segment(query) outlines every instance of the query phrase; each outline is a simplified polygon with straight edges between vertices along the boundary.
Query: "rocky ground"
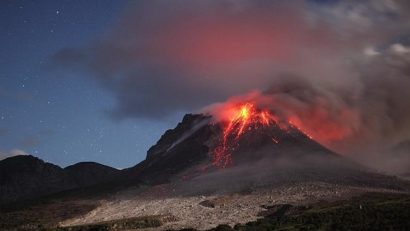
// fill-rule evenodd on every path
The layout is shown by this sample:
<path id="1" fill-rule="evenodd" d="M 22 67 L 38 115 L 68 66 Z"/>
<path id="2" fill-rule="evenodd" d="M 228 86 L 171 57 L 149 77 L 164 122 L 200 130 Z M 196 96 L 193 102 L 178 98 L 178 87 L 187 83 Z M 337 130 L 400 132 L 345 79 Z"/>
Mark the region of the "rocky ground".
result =
<path id="1" fill-rule="evenodd" d="M 149 230 L 161 230 L 191 228 L 203 230 L 214 228 L 220 224 L 227 224 L 232 226 L 239 223 L 243 224 L 257 219 L 263 216 L 264 212 L 270 207 L 281 204 L 304 205 L 322 201 L 336 201 L 345 199 L 360 195 L 368 192 L 399 193 L 400 191 L 388 189 L 376 188 L 346 186 L 324 183 L 314 183 L 290 184 L 272 189 L 263 189 L 238 193 L 182 197 L 169 197 L 165 196 L 160 193 L 154 194 L 152 189 L 148 190 L 132 189 L 118 193 L 111 197 L 98 201 L 99 206 L 84 215 L 62 221 L 59 226 L 66 227 L 98 223 L 122 219 L 152 216 L 156 216 L 161 218 L 161 226 Z M 158 186 L 156 191 L 166 190 L 167 185 L 162 186 Z"/>

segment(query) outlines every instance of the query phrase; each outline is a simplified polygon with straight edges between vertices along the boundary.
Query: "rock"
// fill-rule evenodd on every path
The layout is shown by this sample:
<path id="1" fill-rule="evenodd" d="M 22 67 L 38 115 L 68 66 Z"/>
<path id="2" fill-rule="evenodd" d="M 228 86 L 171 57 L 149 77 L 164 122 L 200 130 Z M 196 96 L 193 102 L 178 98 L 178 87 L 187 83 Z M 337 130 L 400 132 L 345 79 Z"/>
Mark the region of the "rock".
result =
<path id="1" fill-rule="evenodd" d="M 215 208 L 215 204 L 211 201 L 210 200 L 207 200 L 200 202 L 199 205 L 210 208 Z"/>

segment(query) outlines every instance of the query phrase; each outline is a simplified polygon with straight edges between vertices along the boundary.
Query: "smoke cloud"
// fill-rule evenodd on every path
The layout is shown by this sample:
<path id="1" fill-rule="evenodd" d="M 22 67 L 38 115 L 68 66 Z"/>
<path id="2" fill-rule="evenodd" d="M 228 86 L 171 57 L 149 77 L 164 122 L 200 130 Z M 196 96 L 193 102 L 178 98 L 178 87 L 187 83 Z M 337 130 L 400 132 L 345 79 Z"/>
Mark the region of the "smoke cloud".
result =
<path id="1" fill-rule="evenodd" d="M 410 52 L 408 35 L 410 31 L 410 4 L 403 0 L 349 1 L 337 1 L 333 3 L 321 4 L 311 1 L 252 1 L 248 0 L 232 1 L 162 1 L 150 0 L 130 4 L 117 24 L 100 40 L 86 47 L 64 49 L 54 56 L 54 63 L 67 67 L 85 69 L 98 80 L 100 84 L 115 95 L 118 103 L 112 114 L 121 118 L 130 117 L 162 118 L 178 111 L 194 111 L 217 102 L 223 102 L 235 95 L 245 95 L 227 101 L 250 98 L 262 106 L 268 107 L 283 119 L 290 120 L 325 145 L 342 153 L 369 153 L 388 148 L 410 138 Z"/>

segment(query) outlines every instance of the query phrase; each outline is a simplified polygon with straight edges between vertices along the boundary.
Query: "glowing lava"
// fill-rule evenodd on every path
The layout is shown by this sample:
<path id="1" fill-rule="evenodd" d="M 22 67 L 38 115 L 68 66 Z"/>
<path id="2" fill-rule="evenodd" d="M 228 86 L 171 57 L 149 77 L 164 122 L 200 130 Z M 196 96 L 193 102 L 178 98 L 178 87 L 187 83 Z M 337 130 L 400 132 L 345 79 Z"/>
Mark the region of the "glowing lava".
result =
<path id="1" fill-rule="evenodd" d="M 241 136 L 247 131 L 261 126 L 266 126 L 277 123 L 277 119 L 267 110 L 260 110 L 256 109 L 254 105 L 250 103 L 247 103 L 234 107 L 229 110 L 229 115 L 226 124 L 223 128 L 223 131 L 221 143 L 216 147 L 213 153 L 213 164 L 218 167 L 224 168 L 232 163 L 232 152 L 237 148 L 237 142 Z M 278 141 L 274 138 L 272 138 L 276 144 Z"/>

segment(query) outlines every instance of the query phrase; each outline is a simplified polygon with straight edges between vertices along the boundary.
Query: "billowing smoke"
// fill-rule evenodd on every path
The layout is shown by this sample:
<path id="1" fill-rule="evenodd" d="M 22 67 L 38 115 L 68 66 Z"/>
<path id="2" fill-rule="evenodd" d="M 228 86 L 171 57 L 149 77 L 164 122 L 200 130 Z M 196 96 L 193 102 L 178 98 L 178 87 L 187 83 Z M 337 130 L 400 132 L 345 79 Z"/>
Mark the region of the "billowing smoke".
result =
<path id="1" fill-rule="evenodd" d="M 115 95 L 118 103 L 112 114 L 119 117 L 137 117 L 162 118 L 178 111 L 194 111 L 217 102 L 223 102 L 235 95 L 245 95 L 233 99 L 251 98 L 260 105 L 269 108 L 278 115 L 296 124 L 322 143 L 340 152 L 366 156 L 365 161 L 372 159 L 363 154 L 385 149 L 410 138 L 410 52 L 408 35 L 410 31 L 409 3 L 403 0 L 343 1 L 321 4 L 316 1 L 257 1 L 251 0 L 229 1 L 163 1 L 149 0 L 130 4 L 123 16 L 101 40 L 83 48 L 67 48 L 55 55 L 54 60 L 57 64 L 87 70 L 107 89 Z"/>

